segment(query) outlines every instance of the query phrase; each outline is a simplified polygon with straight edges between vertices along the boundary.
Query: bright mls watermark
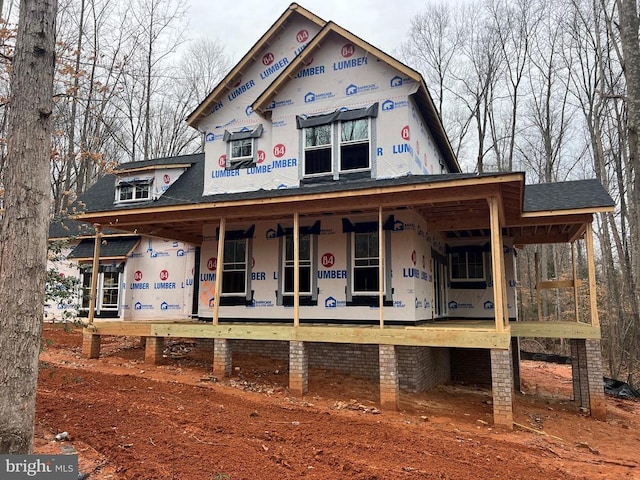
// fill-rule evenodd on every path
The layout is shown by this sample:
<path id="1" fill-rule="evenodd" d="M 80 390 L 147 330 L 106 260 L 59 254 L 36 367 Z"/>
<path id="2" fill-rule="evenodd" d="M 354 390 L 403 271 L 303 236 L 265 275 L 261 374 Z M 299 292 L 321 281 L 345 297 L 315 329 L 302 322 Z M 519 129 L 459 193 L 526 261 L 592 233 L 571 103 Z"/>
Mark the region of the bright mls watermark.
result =
<path id="1" fill-rule="evenodd" d="M 78 455 L 0 455 L 0 478 L 3 480 L 20 480 L 36 478 L 46 480 L 77 480 L 78 476 Z"/>

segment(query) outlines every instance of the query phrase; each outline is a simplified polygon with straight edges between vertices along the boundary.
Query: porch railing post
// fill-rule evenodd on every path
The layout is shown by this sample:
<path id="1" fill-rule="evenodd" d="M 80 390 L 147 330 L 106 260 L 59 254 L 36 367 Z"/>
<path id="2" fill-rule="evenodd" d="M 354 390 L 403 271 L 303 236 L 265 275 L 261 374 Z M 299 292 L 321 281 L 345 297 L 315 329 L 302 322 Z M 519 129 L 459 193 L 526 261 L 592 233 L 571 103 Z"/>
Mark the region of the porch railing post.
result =
<path id="1" fill-rule="evenodd" d="M 589 298 L 590 302 L 591 325 L 595 327 L 599 325 L 599 318 L 597 306 L 596 287 L 595 258 L 593 236 L 593 228 L 591 222 L 586 224 L 585 238 L 588 261 Z"/>
<path id="2" fill-rule="evenodd" d="M 294 300 L 294 327 L 299 327 L 299 311 L 300 301 L 299 297 L 300 291 L 300 282 L 299 269 L 300 265 L 299 256 L 299 213 L 295 211 L 294 216 L 293 236 L 294 250 Z"/>
<path id="3" fill-rule="evenodd" d="M 213 316 L 213 325 L 218 325 L 219 319 L 219 311 L 221 295 L 222 277 L 224 258 L 224 248 L 226 224 L 226 218 L 222 217 L 220 220 L 218 235 L 217 257 L 216 264 L 215 293 Z"/>
<path id="4" fill-rule="evenodd" d="M 575 318 L 576 322 L 579 322 L 580 315 L 579 314 L 579 303 L 578 288 L 577 269 L 576 260 L 575 241 L 571 243 L 572 270 L 573 280 L 573 289 L 575 309 Z"/>
<path id="5" fill-rule="evenodd" d="M 384 328 L 384 312 L 383 308 L 384 300 L 384 241 L 383 233 L 382 214 L 382 206 L 379 206 L 378 219 L 378 228 L 379 260 L 379 267 L 378 271 L 379 279 L 379 315 L 380 329 Z"/>
<path id="6" fill-rule="evenodd" d="M 493 297 L 496 331 L 503 332 L 505 328 L 504 319 L 504 279 L 502 276 L 504 271 L 503 266 L 501 231 L 499 221 L 499 209 L 497 197 L 491 195 L 488 199 L 490 214 L 491 238 L 492 271 L 493 283 Z"/>
<path id="7" fill-rule="evenodd" d="M 93 258 L 90 291 L 90 302 L 88 316 L 88 323 L 92 324 L 94 320 L 97 296 L 97 290 L 99 270 L 99 263 L 101 243 L 102 233 L 102 227 L 98 224 L 94 224 L 95 232 L 94 254 Z"/>

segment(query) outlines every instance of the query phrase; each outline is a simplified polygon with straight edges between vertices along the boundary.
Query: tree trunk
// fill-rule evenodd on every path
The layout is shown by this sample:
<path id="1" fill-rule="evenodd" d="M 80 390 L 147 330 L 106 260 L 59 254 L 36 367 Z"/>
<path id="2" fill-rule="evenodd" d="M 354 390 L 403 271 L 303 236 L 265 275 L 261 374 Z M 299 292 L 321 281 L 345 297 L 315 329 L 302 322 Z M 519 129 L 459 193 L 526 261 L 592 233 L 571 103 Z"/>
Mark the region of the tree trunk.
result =
<path id="1" fill-rule="evenodd" d="M 39 348 L 42 328 L 50 198 L 49 164 L 51 147 L 50 128 L 50 116 L 52 112 L 55 25 L 57 0 L 22 0 L 13 66 L 7 161 L 5 173 L 5 210 L 0 237 L 0 416 L 0 454 L 24 454 L 32 452 Z"/>
<path id="2" fill-rule="evenodd" d="M 77 47 L 75 55 L 73 91 L 71 99 L 71 113 L 68 125 L 68 146 L 66 158 L 64 181 L 61 204 L 54 207 L 57 214 L 60 210 L 67 211 L 70 203 L 73 171 L 76 169 L 76 156 L 75 139 L 77 114 L 79 98 L 80 67 L 83 45 L 84 30 L 83 32 L 85 9 L 85 1 L 81 0 Z M 56 198 L 56 204 L 60 200 Z"/>
<path id="3" fill-rule="evenodd" d="M 638 37 L 640 26 L 636 0 L 617 0 L 620 25 L 620 40 L 624 58 L 624 70 L 627 92 L 627 127 L 630 173 L 632 177 L 631 202 L 629 209 L 633 216 L 629 223 L 630 227 L 633 264 L 632 307 L 633 322 L 631 333 L 634 342 L 632 351 L 637 352 L 640 332 L 640 313 L 638 303 L 638 278 L 640 274 L 640 131 L 640 51 Z M 629 383 L 635 383 L 633 368 L 630 364 Z"/>

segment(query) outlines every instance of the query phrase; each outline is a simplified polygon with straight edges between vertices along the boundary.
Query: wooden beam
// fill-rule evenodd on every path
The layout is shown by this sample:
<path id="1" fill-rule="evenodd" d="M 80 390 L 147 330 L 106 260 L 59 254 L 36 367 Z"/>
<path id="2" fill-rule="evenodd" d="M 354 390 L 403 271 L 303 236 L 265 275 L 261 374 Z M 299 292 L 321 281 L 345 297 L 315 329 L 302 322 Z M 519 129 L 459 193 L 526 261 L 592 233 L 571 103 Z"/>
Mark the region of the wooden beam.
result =
<path id="1" fill-rule="evenodd" d="M 487 219 L 473 216 L 475 217 L 467 217 L 461 218 L 461 217 L 431 221 L 427 220 L 427 227 L 429 231 L 436 232 L 458 230 L 465 230 L 490 229 L 490 223 Z M 423 215 L 429 218 L 426 212 Z"/>
<path id="2" fill-rule="evenodd" d="M 523 218 L 552 216 L 577 215 L 584 214 L 602 213 L 613 212 L 615 208 L 614 206 L 604 206 L 600 207 L 593 207 L 577 209 L 565 210 L 549 210 L 545 211 L 525 212 L 522 215 Z"/>
<path id="3" fill-rule="evenodd" d="M 540 225 L 544 226 L 549 225 L 580 224 L 587 222 L 591 222 L 594 216 L 590 213 L 579 212 L 571 210 L 569 210 L 564 213 L 558 212 L 556 215 L 538 216 L 530 214 L 522 214 L 522 217 L 509 223 L 508 227 L 532 227 Z"/>
<path id="4" fill-rule="evenodd" d="M 552 236 L 542 235 L 520 235 L 512 237 L 515 244 L 524 245 L 540 245 L 545 244 L 564 243 L 568 243 L 569 239 L 567 236 L 556 235 Z"/>
<path id="5" fill-rule="evenodd" d="M 395 327 L 388 326 L 382 330 L 374 325 L 368 327 L 356 326 L 307 326 L 250 324 L 225 324 L 219 325 L 192 323 L 188 324 L 152 324 L 151 335 L 165 337 L 241 339 L 263 340 L 323 342 L 336 343 L 372 344 L 472 348 L 507 348 L 510 343 L 510 332 L 497 333 L 492 329 L 481 328 Z"/>
<path id="6" fill-rule="evenodd" d="M 586 223 L 591 223 L 592 221 L 592 215 L 591 218 L 587 222 L 586 220 L 584 225 L 583 225 L 575 231 L 570 239 L 571 244 L 572 243 L 580 239 L 584 236 L 586 229 Z"/>
<path id="7" fill-rule="evenodd" d="M 219 319 L 219 311 L 221 296 L 224 256 L 224 248 L 226 224 L 226 218 L 222 217 L 220 220 L 218 238 L 217 253 L 216 268 L 215 291 L 213 318 L 213 324 L 217 326 Z"/>
<path id="8" fill-rule="evenodd" d="M 299 213 L 295 211 L 294 216 L 293 236 L 294 250 L 294 326 L 299 328 L 300 314 L 300 277 L 299 273 L 300 261 L 299 257 L 300 253 L 299 243 L 300 239 L 299 232 Z"/>
<path id="9" fill-rule="evenodd" d="M 578 339 L 597 339 L 601 338 L 600 328 L 583 323 L 569 322 L 511 322 L 511 337 L 518 337 L 551 338 Z"/>
<path id="10" fill-rule="evenodd" d="M 535 288 L 538 290 L 552 289 L 567 288 L 573 288 L 581 285 L 582 282 L 579 280 L 576 281 L 572 280 L 559 280 L 557 281 L 541 281 L 537 282 Z"/>
<path id="11" fill-rule="evenodd" d="M 488 201 L 490 209 L 491 239 L 492 270 L 493 282 L 493 297 L 496 332 L 503 332 L 505 328 L 504 321 L 504 305 L 503 298 L 504 279 L 501 279 L 503 270 L 502 262 L 503 254 L 501 247 L 501 230 L 499 222 L 499 214 L 498 201 L 496 197 L 489 197 Z"/>
<path id="12" fill-rule="evenodd" d="M 535 279 L 536 285 L 541 284 L 540 277 L 540 267 L 539 263 L 540 263 L 539 255 L 538 251 L 535 251 L 534 256 Z M 540 291 L 536 289 L 536 294 L 538 317 L 538 321 L 541 322 L 542 320 L 542 300 Z"/>
<path id="13" fill-rule="evenodd" d="M 102 235 L 102 228 L 100 224 L 94 224 L 95 233 L 94 252 L 92 266 L 92 272 L 90 288 L 90 300 L 88 316 L 88 323 L 92 324 L 94 320 L 95 314 L 97 295 L 97 290 L 99 271 L 99 267 L 100 251 Z"/>
<path id="14" fill-rule="evenodd" d="M 500 245 L 500 258 L 502 269 L 501 268 L 502 274 L 500 280 L 502 284 L 502 290 L 503 312 L 503 324 L 507 329 L 509 326 L 508 299 L 507 292 L 506 269 L 504 253 L 504 246 L 502 234 L 499 235 Z M 495 284 L 495 278 L 494 280 L 494 286 Z"/>
<path id="15" fill-rule="evenodd" d="M 111 321 L 99 321 L 95 322 L 85 329 L 88 333 L 103 335 L 118 335 L 141 336 L 151 336 L 152 323 L 150 322 Z"/>
<path id="16" fill-rule="evenodd" d="M 589 295 L 590 303 L 591 325 L 595 327 L 599 327 L 599 318 L 597 306 L 597 297 L 595 265 L 595 257 L 593 237 L 593 229 L 591 223 L 587 223 L 586 226 L 585 238 L 587 254 L 588 268 Z"/>

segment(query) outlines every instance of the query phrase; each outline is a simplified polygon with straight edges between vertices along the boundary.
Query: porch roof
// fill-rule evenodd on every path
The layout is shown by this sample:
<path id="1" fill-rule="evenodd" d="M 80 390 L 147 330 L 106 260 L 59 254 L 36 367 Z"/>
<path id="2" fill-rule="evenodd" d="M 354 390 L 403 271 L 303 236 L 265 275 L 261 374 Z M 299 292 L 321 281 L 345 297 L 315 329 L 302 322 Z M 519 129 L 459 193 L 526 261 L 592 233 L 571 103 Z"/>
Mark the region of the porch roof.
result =
<path id="1" fill-rule="evenodd" d="M 382 180 L 349 176 L 339 181 L 303 185 L 298 188 L 254 191 L 203 196 L 204 154 L 188 156 L 192 166 L 156 201 L 122 205 L 114 204 L 115 175 L 106 175 L 79 200 L 84 210 L 77 219 L 131 232 L 141 233 L 199 244 L 202 240 L 202 225 L 215 223 L 223 216 L 229 223 L 293 217 L 294 212 L 307 216 L 337 213 L 345 214 L 377 211 L 379 206 L 388 209 L 411 208 L 425 218 L 430 231 L 445 232 L 449 238 L 489 237 L 489 211 L 487 198 L 497 196 L 501 203 L 501 224 L 504 234 L 514 238 L 517 243 L 546 243 L 567 242 L 582 234 L 585 224 L 591 221 L 593 213 L 612 210 L 614 202 L 597 180 L 586 180 L 525 186 L 525 173 L 508 173 L 416 175 Z"/>

